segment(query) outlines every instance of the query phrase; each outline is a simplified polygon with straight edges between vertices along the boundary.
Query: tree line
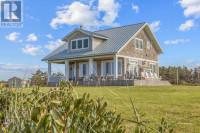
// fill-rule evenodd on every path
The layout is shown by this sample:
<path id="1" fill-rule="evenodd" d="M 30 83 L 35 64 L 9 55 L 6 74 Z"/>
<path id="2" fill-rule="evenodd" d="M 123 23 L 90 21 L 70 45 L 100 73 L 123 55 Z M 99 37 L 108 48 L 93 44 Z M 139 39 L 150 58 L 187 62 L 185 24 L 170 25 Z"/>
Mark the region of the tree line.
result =
<path id="1" fill-rule="evenodd" d="M 178 82 L 178 84 L 192 84 L 190 85 L 195 84 L 193 85 L 198 84 L 200 83 L 199 76 L 200 68 L 189 69 L 189 68 L 185 66 L 181 67 L 180 66 L 178 67 L 174 67 L 176 66 L 172 67 L 173 66 L 166 67 L 165 68 L 164 66 L 159 68 L 159 73 L 160 77 L 164 80 L 168 80 L 169 82 L 173 84 L 177 84 L 177 80 Z"/>

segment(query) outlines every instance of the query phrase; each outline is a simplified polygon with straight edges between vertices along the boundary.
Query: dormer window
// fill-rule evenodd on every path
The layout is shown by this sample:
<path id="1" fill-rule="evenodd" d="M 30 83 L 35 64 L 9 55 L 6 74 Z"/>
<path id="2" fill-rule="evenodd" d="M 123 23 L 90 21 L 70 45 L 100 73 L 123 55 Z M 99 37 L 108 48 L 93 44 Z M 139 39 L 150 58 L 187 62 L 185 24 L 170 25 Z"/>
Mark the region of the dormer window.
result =
<path id="1" fill-rule="evenodd" d="M 79 38 L 81 39 L 76 39 L 71 41 L 71 46 L 72 50 L 85 49 L 87 49 L 89 46 L 89 38 Z"/>

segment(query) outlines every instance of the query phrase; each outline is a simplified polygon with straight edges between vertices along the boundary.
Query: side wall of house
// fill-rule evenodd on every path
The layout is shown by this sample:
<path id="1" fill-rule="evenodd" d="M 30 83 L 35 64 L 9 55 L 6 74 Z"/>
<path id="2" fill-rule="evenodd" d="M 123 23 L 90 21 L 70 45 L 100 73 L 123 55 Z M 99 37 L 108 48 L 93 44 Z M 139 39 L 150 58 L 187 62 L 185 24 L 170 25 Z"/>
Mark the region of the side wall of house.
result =
<path id="1" fill-rule="evenodd" d="M 158 63 L 159 59 L 158 57 L 159 55 L 154 45 L 155 44 L 152 44 L 151 40 L 145 30 L 146 29 L 143 29 L 122 49 L 119 53 L 119 55 L 126 56 L 130 57 L 135 58 L 138 63 L 139 66 L 148 67 L 149 67 L 149 64 L 155 64 L 157 66 L 156 69 L 156 73 L 159 74 L 159 65 Z M 138 39 L 142 39 L 143 41 L 143 49 L 136 49 L 135 46 L 135 41 L 136 37 Z M 130 59 L 127 59 L 126 63 L 127 67 L 126 66 L 128 72 L 129 71 L 128 64 Z M 150 43 L 150 47 L 148 50 L 147 46 L 147 42 L 149 41 Z"/>

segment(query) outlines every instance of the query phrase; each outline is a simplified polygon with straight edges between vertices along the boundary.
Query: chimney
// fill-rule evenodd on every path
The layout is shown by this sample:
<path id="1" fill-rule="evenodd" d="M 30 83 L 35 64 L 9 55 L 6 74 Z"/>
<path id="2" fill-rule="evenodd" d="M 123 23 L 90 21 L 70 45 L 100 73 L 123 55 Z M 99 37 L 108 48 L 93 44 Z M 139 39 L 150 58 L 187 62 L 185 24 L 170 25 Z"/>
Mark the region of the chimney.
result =
<path id="1" fill-rule="evenodd" d="M 80 29 L 82 29 L 82 27 L 84 26 L 80 25 Z"/>

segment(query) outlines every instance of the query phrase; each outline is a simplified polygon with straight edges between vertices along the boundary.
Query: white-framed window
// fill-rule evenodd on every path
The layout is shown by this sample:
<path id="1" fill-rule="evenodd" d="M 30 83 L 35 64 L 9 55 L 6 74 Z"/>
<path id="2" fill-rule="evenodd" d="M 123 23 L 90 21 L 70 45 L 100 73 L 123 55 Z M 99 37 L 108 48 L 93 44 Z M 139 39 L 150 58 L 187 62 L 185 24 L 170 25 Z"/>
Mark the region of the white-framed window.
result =
<path id="1" fill-rule="evenodd" d="M 87 37 L 88 38 L 83 38 L 71 40 L 71 48 L 72 50 L 85 49 L 89 48 L 89 38 Z"/>
<path id="2" fill-rule="evenodd" d="M 89 76 L 89 67 L 87 62 L 83 62 L 85 63 L 79 63 L 79 77 L 85 77 Z"/>
<path id="3" fill-rule="evenodd" d="M 149 64 L 149 66 L 151 70 L 152 73 L 156 73 L 156 64 L 151 64 L 153 63 Z"/>
<path id="4" fill-rule="evenodd" d="M 147 43 L 147 48 L 150 49 L 151 44 L 148 40 Z"/>
<path id="5" fill-rule="evenodd" d="M 142 51 L 143 47 L 143 40 L 141 39 L 135 38 L 135 48 L 137 49 L 141 49 Z"/>
<path id="6" fill-rule="evenodd" d="M 82 62 L 84 63 L 79 63 L 79 77 L 85 77 L 89 76 L 89 63 L 87 62 Z M 96 75 L 97 75 L 97 62 L 93 62 L 93 74 Z"/>
<path id="7" fill-rule="evenodd" d="M 102 74 L 102 75 L 113 76 L 114 74 L 114 61 L 112 60 L 108 61 L 103 61 L 102 64 L 102 71 L 103 69 Z M 118 63 L 118 75 L 121 76 L 122 76 L 122 60 L 119 60 Z"/>

